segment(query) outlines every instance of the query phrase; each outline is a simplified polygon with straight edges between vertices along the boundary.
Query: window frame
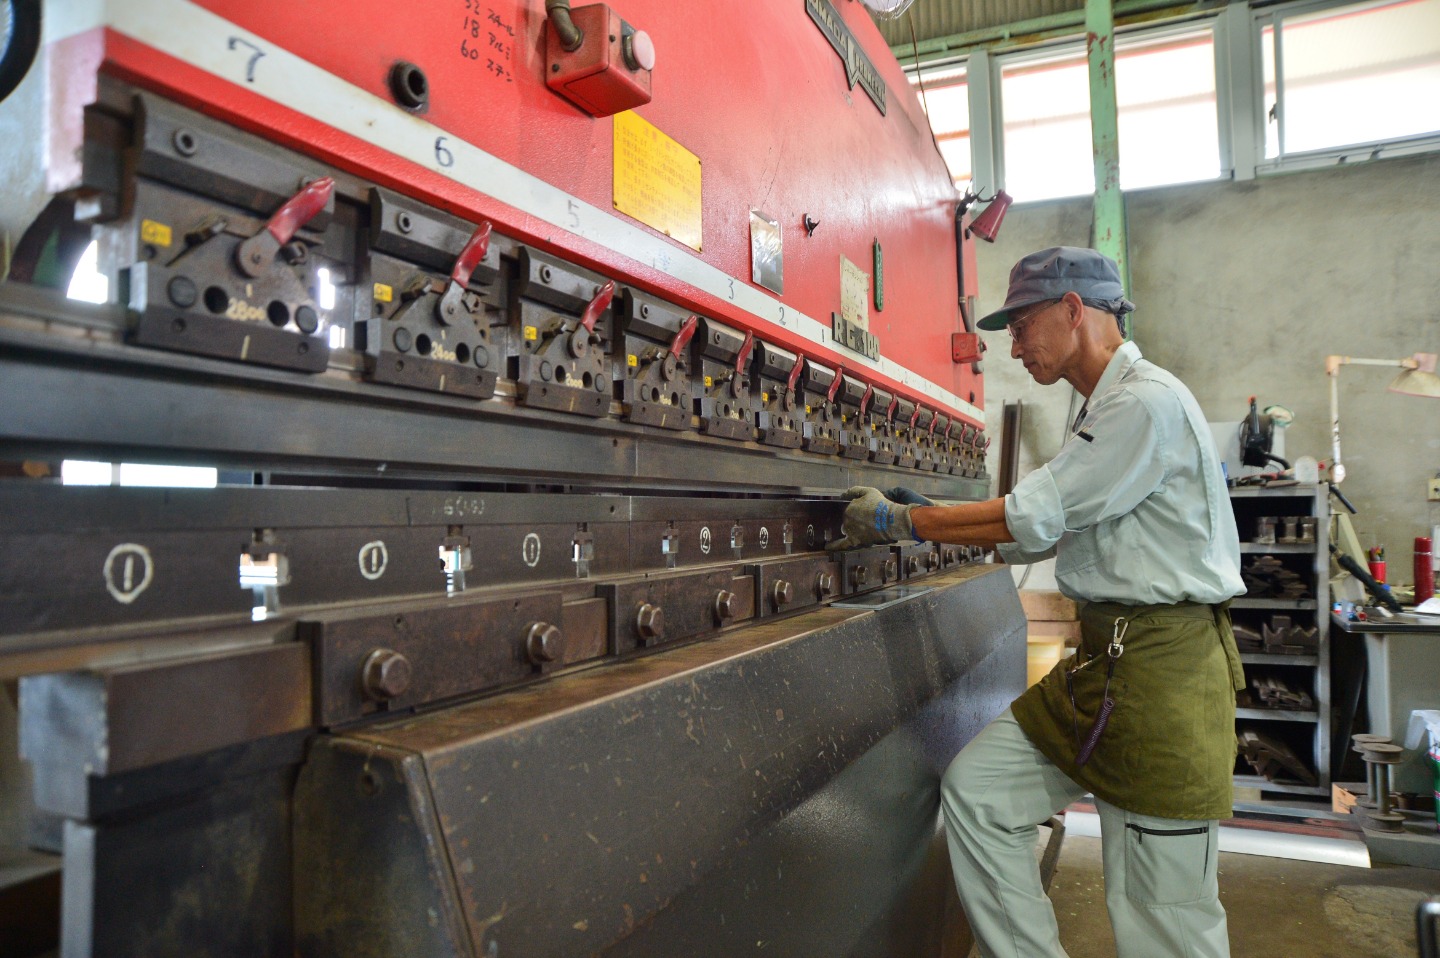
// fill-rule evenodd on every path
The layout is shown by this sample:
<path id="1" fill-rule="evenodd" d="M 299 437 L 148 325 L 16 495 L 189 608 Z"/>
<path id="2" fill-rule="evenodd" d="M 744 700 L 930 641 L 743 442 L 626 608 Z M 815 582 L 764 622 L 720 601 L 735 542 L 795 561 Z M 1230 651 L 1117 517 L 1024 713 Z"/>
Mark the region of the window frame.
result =
<path id="1" fill-rule="evenodd" d="M 1242 181 L 1264 176 L 1400 156 L 1440 152 L 1440 131 L 1302 152 L 1282 152 L 1276 158 L 1265 157 L 1267 128 L 1263 66 L 1264 27 L 1276 26 L 1277 103 L 1283 95 L 1282 61 L 1279 54 L 1280 20 L 1295 15 L 1360 5 L 1354 0 L 1295 0 L 1267 5 L 1231 4 L 1220 10 L 1178 16 L 1164 21 L 1116 25 L 1117 49 L 1122 39 L 1139 36 L 1149 39 L 1191 33 L 1201 26 L 1210 29 L 1214 50 L 1220 181 Z M 1046 59 L 1084 44 L 1083 35 L 1076 33 L 1023 45 L 1001 37 L 968 50 L 902 66 L 906 75 L 966 67 L 969 97 L 973 185 L 976 192 L 987 195 L 1005 187 L 1004 120 L 1000 78 L 1003 65 Z M 1215 180 L 1205 179 L 1134 188 L 1130 191 L 1160 189 Z"/>

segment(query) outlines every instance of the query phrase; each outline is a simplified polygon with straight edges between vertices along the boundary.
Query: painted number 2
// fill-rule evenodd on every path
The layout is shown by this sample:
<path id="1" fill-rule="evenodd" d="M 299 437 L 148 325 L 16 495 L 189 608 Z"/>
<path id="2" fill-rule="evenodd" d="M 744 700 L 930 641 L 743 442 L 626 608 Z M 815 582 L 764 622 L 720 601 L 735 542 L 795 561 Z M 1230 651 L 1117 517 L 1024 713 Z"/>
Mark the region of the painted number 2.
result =
<path id="1" fill-rule="evenodd" d="M 258 62 L 265 54 L 263 50 L 254 44 L 240 38 L 232 36 L 228 38 L 227 49 L 234 51 L 243 46 L 253 52 L 247 61 L 245 78 L 248 83 L 254 83 L 255 68 Z"/>

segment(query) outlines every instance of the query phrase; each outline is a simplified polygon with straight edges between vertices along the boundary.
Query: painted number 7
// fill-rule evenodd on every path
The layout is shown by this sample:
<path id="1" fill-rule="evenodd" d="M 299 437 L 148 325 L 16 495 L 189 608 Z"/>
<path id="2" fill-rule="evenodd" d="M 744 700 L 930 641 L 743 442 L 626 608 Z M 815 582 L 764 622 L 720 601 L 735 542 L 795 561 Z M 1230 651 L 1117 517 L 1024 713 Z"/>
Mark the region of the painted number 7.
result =
<path id="1" fill-rule="evenodd" d="M 259 59 L 266 54 L 261 48 L 243 39 L 233 36 L 228 38 L 227 48 L 233 51 L 242 46 L 248 48 L 253 51 L 246 65 L 246 82 L 254 83 L 254 74 L 256 65 Z"/>

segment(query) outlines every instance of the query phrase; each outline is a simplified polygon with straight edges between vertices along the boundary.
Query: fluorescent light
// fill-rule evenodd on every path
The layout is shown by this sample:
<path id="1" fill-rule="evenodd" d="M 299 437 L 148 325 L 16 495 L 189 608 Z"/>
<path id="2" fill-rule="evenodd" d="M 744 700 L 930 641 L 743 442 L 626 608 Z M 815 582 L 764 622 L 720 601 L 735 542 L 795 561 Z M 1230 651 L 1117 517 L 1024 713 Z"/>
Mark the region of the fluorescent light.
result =
<path id="1" fill-rule="evenodd" d="M 112 480 L 112 464 L 107 462 L 72 460 L 63 460 L 61 468 L 62 485 L 110 485 Z"/>
<path id="2" fill-rule="evenodd" d="M 213 467 L 197 467 L 123 463 L 120 467 L 120 485 L 125 486 L 188 488 L 214 488 L 218 483 L 218 470 Z"/>

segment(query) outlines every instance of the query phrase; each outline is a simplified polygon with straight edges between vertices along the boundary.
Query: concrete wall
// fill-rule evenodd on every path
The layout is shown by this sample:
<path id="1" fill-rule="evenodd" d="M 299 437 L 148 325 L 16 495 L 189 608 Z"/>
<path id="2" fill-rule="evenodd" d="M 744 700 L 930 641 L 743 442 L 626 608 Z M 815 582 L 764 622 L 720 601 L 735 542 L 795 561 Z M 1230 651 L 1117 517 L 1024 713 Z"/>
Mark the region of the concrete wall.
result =
<path id="1" fill-rule="evenodd" d="M 1330 459 L 1326 354 L 1397 360 L 1418 351 L 1440 352 L 1440 156 L 1383 160 L 1317 171 L 1266 177 L 1246 183 L 1213 182 L 1130 193 L 1127 198 L 1137 342 L 1145 356 L 1175 373 L 1191 388 L 1210 421 L 1238 420 L 1245 412 L 1249 395 L 1292 409 L 1296 417 L 1285 438 L 1287 455 Z M 1387 393 L 1386 387 L 1399 370 L 1351 366 L 1340 372 L 1340 404 L 1346 491 L 1361 513 L 1354 519 L 1363 545 L 1385 545 L 1394 581 L 1409 581 L 1412 539 L 1440 522 L 1440 505 L 1425 501 L 1426 480 L 1440 472 L 1440 401 Z M 1073 406 L 1068 384 L 1039 388 L 1010 356 L 1007 333 L 986 334 L 990 347 L 985 365 L 987 426 L 992 436 L 990 472 L 997 476 L 1002 402 L 1019 399 L 1025 403 L 1020 474 L 1050 459 L 1060 447 Z M 1091 200 L 1084 198 L 1013 207 L 995 245 L 979 244 L 981 314 L 1002 303 L 1010 265 L 1028 252 L 1054 245 L 1088 245 Z"/>

